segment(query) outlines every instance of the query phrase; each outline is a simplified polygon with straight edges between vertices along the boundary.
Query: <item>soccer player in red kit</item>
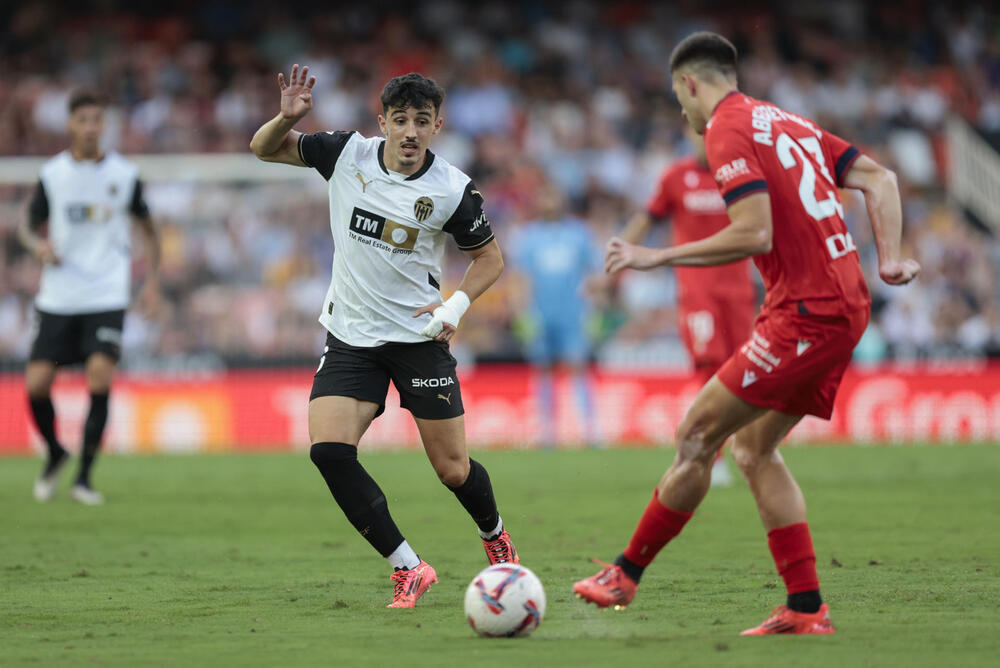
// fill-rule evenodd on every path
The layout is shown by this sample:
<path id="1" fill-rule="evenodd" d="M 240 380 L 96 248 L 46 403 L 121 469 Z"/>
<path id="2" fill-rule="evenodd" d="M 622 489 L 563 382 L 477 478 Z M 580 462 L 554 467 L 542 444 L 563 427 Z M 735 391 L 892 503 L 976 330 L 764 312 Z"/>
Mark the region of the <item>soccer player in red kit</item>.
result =
<path id="1" fill-rule="evenodd" d="M 677 267 L 675 271 L 678 285 L 680 334 L 694 366 L 696 375 L 702 385 L 708 382 L 725 361 L 735 353 L 751 334 L 756 309 L 754 289 L 750 279 L 750 263 L 747 258 L 730 264 L 707 267 Z M 730 224 L 725 205 L 708 165 L 703 138 L 688 127 L 686 134 L 694 149 L 694 154 L 676 162 L 665 169 L 645 210 L 635 214 L 621 233 L 622 240 L 635 244 L 643 242 L 654 223 L 670 218 L 674 246 L 712 236 Z M 711 481 L 713 486 L 731 485 L 731 475 L 720 447 L 713 467 Z"/>
<path id="2" fill-rule="evenodd" d="M 767 532 L 769 547 L 787 590 L 787 600 L 762 625 L 742 632 L 746 635 L 833 633 L 827 605 L 822 602 L 803 494 L 776 449 L 784 437 L 807 413 L 829 419 L 838 385 L 869 319 L 870 299 L 854 244 L 845 224 L 837 187 L 859 189 L 864 195 L 878 253 L 880 278 L 890 285 L 906 284 L 921 271 L 918 262 L 900 256 L 901 202 L 894 174 L 810 121 L 738 92 L 735 47 L 720 35 L 702 32 L 689 36 L 674 49 L 670 62 L 674 90 L 692 128 L 705 136 L 708 161 L 728 208 L 730 225 L 706 239 L 661 249 L 642 248 L 614 238 L 608 244 L 605 269 L 611 274 L 627 267 L 646 269 L 664 265 L 713 266 L 752 256 L 768 293 L 751 337 L 702 389 L 676 432 L 677 457 L 661 480 L 624 553 L 598 573 L 573 585 L 577 595 L 600 606 L 625 606 L 634 598 L 643 569 L 682 529 L 708 491 L 711 464 L 718 448 L 733 434 L 733 456 L 747 480 Z"/>

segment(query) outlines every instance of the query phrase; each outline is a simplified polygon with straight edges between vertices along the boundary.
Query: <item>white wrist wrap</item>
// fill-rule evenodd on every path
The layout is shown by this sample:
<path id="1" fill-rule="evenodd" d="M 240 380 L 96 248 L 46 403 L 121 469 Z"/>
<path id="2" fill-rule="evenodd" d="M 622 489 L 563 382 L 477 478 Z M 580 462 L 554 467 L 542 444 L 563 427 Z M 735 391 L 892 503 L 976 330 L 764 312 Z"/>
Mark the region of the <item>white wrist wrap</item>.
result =
<path id="1" fill-rule="evenodd" d="M 467 295 L 463 291 L 459 290 L 433 311 L 431 320 L 421 333 L 430 338 L 436 337 L 442 330 L 445 323 L 457 328 L 459 321 L 469 307 L 471 303 Z"/>

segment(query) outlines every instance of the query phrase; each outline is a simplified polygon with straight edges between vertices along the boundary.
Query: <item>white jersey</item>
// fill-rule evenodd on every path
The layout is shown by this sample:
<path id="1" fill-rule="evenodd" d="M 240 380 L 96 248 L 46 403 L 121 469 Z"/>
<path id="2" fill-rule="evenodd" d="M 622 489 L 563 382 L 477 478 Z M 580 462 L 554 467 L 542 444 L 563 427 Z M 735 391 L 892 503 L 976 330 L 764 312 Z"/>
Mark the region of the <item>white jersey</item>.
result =
<path id="1" fill-rule="evenodd" d="M 299 137 L 298 150 L 304 163 L 316 169 L 329 183 L 330 219 L 335 249 L 331 282 L 319 320 L 339 340 L 354 346 L 370 347 L 392 342 L 418 342 L 430 340 L 420 333 L 431 317 L 412 318 L 415 309 L 441 301 L 439 280 L 446 236 L 451 234 L 462 251 L 480 248 L 493 240 L 493 233 L 482 208 L 483 198 L 468 176 L 428 150 L 422 169 L 409 176 L 389 171 L 383 162 L 384 139 L 366 138 L 355 132 L 323 132 Z"/>
<path id="2" fill-rule="evenodd" d="M 131 257 L 130 252 L 131 216 L 149 217 L 135 165 L 115 153 L 108 153 L 100 161 L 76 161 L 67 150 L 46 161 L 41 170 L 39 183 L 29 209 L 29 222 L 37 230 L 48 220 L 48 238 L 60 263 L 43 266 L 40 288 L 35 300 L 36 309 L 49 313 L 68 315 L 125 309 L 129 302 Z"/>

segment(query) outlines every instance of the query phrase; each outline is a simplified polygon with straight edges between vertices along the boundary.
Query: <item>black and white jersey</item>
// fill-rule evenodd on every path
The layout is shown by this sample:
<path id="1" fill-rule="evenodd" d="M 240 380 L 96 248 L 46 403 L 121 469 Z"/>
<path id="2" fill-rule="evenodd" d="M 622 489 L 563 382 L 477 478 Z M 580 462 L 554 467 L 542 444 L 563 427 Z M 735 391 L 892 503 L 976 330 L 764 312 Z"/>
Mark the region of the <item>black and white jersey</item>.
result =
<path id="1" fill-rule="evenodd" d="M 493 233 L 482 208 L 484 199 L 468 176 L 428 150 L 422 169 L 409 176 L 389 171 L 383 162 L 384 139 L 366 138 L 355 132 L 323 132 L 300 137 L 298 147 L 301 160 L 318 171 L 329 183 L 330 219 L 335 249 L 331 282 L 319 320 L 335 337 L 351 345 L 369 347 L 391 342 L 420 342 L 428 339 L 420 333 L 429 318 L 412 318 L 414 309 L 440 301 L 441 264 L 447 235 L 453 236 L 460 250 L 475 250 L 493 241 Z"/>
<path id="2" fill-rule="evenodd" d="M 40 288 L 35 300 L 36 308 L 45 312 L 68 315 L 125 309 L 129 302 L 131 257 L 130 252 L 131 216 L 148 217 L 149 213 L 143 198 L 137 167 L 116 153 L 108 153 L 100 161 L 76 161 L 68 150 L 46 161 L 40 172 L 40 179 L 29 209 L 29 222 L 35 230 L 48 221 L 48 238 L 59 260 L 59 264 L 46 264 L 43 269 Z"/>

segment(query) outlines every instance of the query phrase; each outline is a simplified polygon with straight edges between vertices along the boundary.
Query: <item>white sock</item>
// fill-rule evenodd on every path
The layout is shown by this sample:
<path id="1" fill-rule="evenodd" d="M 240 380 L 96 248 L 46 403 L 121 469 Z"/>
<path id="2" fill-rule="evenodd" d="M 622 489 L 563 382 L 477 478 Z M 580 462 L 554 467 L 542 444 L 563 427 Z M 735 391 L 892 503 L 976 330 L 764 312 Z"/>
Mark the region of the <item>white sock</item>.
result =
<path id="1" fill-rule="evenodd" d="M 393 569 L 410 569 L 414 568 L 420 564 L 420 559 L 406 541 L 404 540 L 387 558 Z"/>
<path id="2" fill-rule="evenodd" d="M 498 521 L 496 527 L 490 532 L 484 532 L 481 530 L 479 530 L 479 534 L 483 540 L 497 537 L 503 531 L 503 527 L 502 518 L 501 519 L 498 514 Z"/>

